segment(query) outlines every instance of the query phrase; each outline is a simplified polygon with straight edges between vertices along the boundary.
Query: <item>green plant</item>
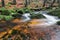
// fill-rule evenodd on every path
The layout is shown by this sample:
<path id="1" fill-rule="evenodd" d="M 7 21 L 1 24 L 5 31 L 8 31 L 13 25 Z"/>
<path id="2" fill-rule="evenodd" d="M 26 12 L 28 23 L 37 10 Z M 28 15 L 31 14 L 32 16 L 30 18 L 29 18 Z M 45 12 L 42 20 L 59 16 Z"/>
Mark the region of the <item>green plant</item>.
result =
<path id="1" fill-rule="evenodd" d="M 6 20 L 10 20 L 14 18 L 12 15 L 16 15 L 17 14 L 15 10 L 11 9 L 6 9 L 5 7 L 1 7 L 3 8 L 0 8 L 0 17 L 1 21 L 2 19 Z"/>
<path id="2" fill-rule="evenodd" d="M 1 7 L 3 8 L 0 8 L 0 17 L 1 15 L 0 19 L 9 20 L 13 19 L 14 18 L 18 18 L 19 16 L 19 18 L 23 15 L 21 14 L 28 13 L 26 12 L 32 13 L 30 9 L 28 8 L 24 8 L 18 9 L 15 7 L 12 9 L 6 9 L 5 7 Z"/>
<path id="3" fill-rule="evenodd" d="M 4 18 L 4 15 L 0 15 L 0 20 Z"/>
<path id="4" fill-rule="evenodd" d="M 22 14 L 24 13 L 24 11 L 22 7 L 21 9 L 17 9 L 17 13 Z"/>
<path id="5" fill-rule="evenodd" d="M 5 16 L 4 19 L 8 21 L 9 20 L 13 19 L 15 17 L 11 16 Z"/>
<path id="6" fill-rule="evenodd" d="M 26 7 L 25 8 L 21 8 L 16 11 L 22 11 L 24 13 L 31 13 L 32 11 L 30 8 Z"/>

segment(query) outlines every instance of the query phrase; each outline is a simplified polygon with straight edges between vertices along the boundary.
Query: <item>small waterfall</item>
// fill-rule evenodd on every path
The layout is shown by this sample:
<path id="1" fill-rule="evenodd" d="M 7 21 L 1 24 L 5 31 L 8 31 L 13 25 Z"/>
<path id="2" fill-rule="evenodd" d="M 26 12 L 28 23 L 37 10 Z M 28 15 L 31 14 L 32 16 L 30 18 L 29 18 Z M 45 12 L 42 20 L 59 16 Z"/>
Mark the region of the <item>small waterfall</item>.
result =
<path id="1" fill-rule="evenodd" d="M 42 11 L 41 14 L 46 17 L 46 23 L 44 24 L 52 25 L 56 23 L 58 21 L 60 21 L 60 19 L 57 18 L 59 17 L 48 15 L 46 11 Z"/>
<path id="2" fill-rule="evenodd" d="M 30 16 L 29 18 L 30 14 L 31 13 L 26 13 L 22 15 L 22 22 L 26 22 L 30 20 Z"/>
<path id="3" fill-rule="evenodd" d="M 41 14 L 46 17 L 45 21 L 46 22 L 41 25 L 51 25 L 56 24 L 56 22 L 60 21 L 60 18 L 59 20 L 57 16 L 53 16 L 46 14 L 49 12 L 45 11 L 42 11 L 38 12 L 33 12 L 36 14 L 40 13 Z"/>
<path id="4" fill-rule="evenodd" d="M 52 25 L 56 23 L 58 21 L 60 21 L 60 19 L 57 18 L 59 17 L 49 15 L 48 16 L 47 11 L 37 11 L 39 12 L 34 12 L 34 14 L 39 14 L 39 13 L 46 17 L 45 21 L 46 22 L 41 24 L 43 25 Z M 31 16 L 30 13 L 26 13 L 22 15 L 22 22 L 26 22 L 32 19 L 28 16 Z"/>

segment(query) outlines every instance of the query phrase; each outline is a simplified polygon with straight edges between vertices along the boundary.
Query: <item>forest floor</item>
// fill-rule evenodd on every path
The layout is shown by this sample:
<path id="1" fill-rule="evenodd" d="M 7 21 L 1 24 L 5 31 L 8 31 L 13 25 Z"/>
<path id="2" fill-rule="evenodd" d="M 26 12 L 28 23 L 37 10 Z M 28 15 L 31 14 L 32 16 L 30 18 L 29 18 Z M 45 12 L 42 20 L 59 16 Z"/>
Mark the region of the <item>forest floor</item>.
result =
<path id="1" fill-rule="evenodd" d="M 51 26 L 47 26 L 45 27 L 45 26 L 35 26 L 36 24 L 38 24 L 39 22 L 36 22 L 36 20 L 32 20 L 32 21 L 30 21 L 30 23 L 22 23 L 22 22 L 20 23 L 20 20 L 18 19 L 13 20 L 12 22 L 9 23 L 9 22 L 6 23 L 5 21 L 2 21 L 0 22 L 0 39 L 2 39 L 5 34 L 7 34 L 4 38 L 8 38 L 6 37 L 7 35 L 11 34 L 12 31 L 14 29 L 14 30 L 17 30 L 20 31 L 20 30 L 23 30 L 24 33 L 30 33 L 31 34 L 31 37 L 30 40 L 36 40 L 39 39 L 39 37 L 42 37 L 44 40 L 60 40 L 60 26 L 59 25 L 51 25 Z M 26 29 L 24 29 L 24 27 L 26 27 Z M 41 24 L 43 21 L 40 22 Z M 34 26 L 31 26 L 31 25 L 34 25 Z M 3 30 L 3 29 L 5 29 Z M 7 25 L 8 25 L 8 26 Z M 23 29 L 22 29 L 23 28 Z M 8 33 L 8 34 L 7 34 Z M 13 35 L 14 36 L 14 35 Z M 12 37 L 13 38 L 13 37 Z M 28 39 L 27 40 L 28 40 Z"/>

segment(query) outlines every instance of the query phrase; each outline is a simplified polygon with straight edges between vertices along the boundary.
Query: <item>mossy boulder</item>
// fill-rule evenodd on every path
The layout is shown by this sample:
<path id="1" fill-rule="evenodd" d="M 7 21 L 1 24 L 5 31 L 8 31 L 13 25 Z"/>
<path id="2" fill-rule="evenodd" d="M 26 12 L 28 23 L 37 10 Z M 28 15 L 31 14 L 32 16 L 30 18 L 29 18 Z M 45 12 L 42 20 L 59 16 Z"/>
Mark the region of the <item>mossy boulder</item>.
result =
<path id="1" fill-rule="evenodd" d="M 46 17 L 41 14 L 31 14 L 31 17 L 29 18 L 34 19 L 39 19 L 44 18 Z"/>
<path id="2" fill-rule="evenodd" d="M 57 25 L 60 25 L 60 21 L 59 22 L 58 20 Z"/>
<path id="3" fill-rule="evenodd" d="M 60 18 L 60 9 L 57 9 L 53 11 L 48 13 L 49 15 L 56 16 L 59 18 Z"/>

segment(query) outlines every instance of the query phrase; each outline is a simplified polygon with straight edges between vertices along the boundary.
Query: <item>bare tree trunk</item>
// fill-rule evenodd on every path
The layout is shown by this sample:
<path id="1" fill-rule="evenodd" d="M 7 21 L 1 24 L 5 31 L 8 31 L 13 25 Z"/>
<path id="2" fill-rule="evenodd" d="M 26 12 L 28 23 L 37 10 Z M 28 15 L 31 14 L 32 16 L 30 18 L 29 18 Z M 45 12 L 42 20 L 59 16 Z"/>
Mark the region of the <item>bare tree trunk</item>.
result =
<path id="1" fill-rule="evenodd" d="M 58 5 L 60 8 L 60 0 L 58 0 Z"/>
<path id="2" fill-rule="evenodd" d="M 25 7 L 27 7 L 27 0 L 25 0 Z"/>
<path id="3" fill-rule="evenodd" d="M 44 0 L 43 7 L 44 7 L 47 0 Z"/>
<path id="4" fill-rule="evenodd" d="M 59 1 L 59 8 L 60 6 L 60 0 Z"/>
<path id="5" fill-rule="evenodd" d="M 50 7 L 52 7 L 56 0 L 52 0 L 54 1 L 52 2 Z"/>
<path id="6" fill-rule="evenodd" d="M 6 7 L 5 6 L 4 0 L 0 0 L 2 1 L 2 7 Z"/>
<path id="7" fill-rule="evenodd" d="M 16 0 L 13 0 L 13 5 L 16 5 Z"/>
<path id="8" fill-rule="evenodd" d="M 30 0 L 29 0 L 29 4 L 30 4 Z"/>

